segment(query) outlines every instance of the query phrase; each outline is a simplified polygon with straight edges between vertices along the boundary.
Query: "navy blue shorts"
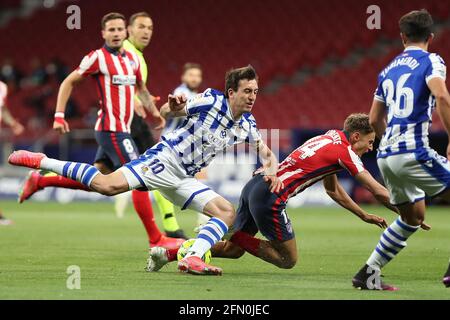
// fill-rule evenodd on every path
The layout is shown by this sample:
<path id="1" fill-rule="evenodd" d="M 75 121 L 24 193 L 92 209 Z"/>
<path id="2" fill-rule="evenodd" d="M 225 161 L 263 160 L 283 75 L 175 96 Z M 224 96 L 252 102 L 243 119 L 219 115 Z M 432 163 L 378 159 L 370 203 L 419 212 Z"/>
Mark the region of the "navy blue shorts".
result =
<path id="1" fill-rule="evenodd" d="M 95 136 L 96 140 L 99 145 L 94 162 L 104 162 L 111 170 L 115 170 L 121 167 L 122 165 L 138 158 L 139 154 L 137 146 L 129 133 L 104 131 L 96 131 Z"/>
<path id="2" fill-rule="evenodd" d="M 286 212 L 286 203 L 282 201 L 276 194 L 270 192 L 268 183 L 264 181 L 263 176 L 256 174 L 245 186 L 242 191 L 237 212 L 237 216 L 233 228 L 236 231 L 242 231 L 254 235 L 259 231 L 269 240 L 285 241 L 293 239 L 295 236 L 290 220 Z"/>

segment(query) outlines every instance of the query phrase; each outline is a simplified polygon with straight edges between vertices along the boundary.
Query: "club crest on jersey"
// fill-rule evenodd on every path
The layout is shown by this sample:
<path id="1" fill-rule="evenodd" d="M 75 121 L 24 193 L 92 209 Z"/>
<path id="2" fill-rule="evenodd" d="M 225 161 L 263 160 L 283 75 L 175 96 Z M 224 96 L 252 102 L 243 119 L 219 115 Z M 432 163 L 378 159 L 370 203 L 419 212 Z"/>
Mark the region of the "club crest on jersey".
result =
<path id="1" fill-rule="evenodd" d="M 146 166 L 143 166 L 141 169 L 142 173 L 144 174 L 148 172 L 149 170 L 150 169 Z"/>
<path id="2" fill-rule="evenodd" d="M 137 84 L 136 83 L 136 76 L 134 75 L 114 75 L 112 79 L 112 84 L 117 85 L 123 85 L 128 86 Z"/>

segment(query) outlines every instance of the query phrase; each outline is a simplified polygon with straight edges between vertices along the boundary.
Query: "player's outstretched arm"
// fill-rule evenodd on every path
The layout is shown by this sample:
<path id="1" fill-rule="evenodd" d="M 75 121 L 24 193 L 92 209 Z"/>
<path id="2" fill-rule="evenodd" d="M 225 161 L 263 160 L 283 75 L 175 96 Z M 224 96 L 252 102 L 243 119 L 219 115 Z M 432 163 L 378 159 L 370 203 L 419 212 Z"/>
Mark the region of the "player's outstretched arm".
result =
<path id="1" fill-rule="evenodd" d="M 256 151 L 263 165 L 264 173 L 264 180 L 270 184 L 270 191 L 275 193 L 280 191 L 284 186 L 280 179 L 277 176 L 278 167 L 279 165 L 278 160 L 274 154 L 266 144 L 262 140 L 258 140 L 255 145 Z"/>
<path id="2" fill-rule="evenodd" d="M 366 213 L 359 205 L 354 202 L 344 189 L 339 183 L 336 175 L 332 175 L 324 178 L 323 184 L 328 195 L 337 203 L 346 209 L 353 213 L 365 222 L 379 226 L 381 228 L 387 228 L 387 223 L 385 219 L 381 217 L 374 215 Z"/>
<path id="3" fill-rule="evenodd" d="M 355 176 L 356 180 L 368 190 L 372 193 L 375 198 L 387 208 L 393 211 L 398 214 L 399 213 L 398 208 L 394 206 L 390 203 L 390 199 L 389 194 L 386 188 L 375 180 L 371 174 L 367 171 L 362 171 Z"/>
<path id="4" fill-rule="evenodd" d="M 385 103 L 375 99 L 374 98 L 369 115 L 369 122 L 372 127 L 373 127 L 377 137 L 381 139 L 386 129 L 387 123 L 386 124 L 385 111 Z"/>
<path id="5" fill-rule="evenodd" d="M 442 78 L 436 77 L 429 80 L 428 85 L 429 88 L 436 100 L 437 110 L 440 118 L 446 130 L 448 135 L 449 143 L 447 149 L 447 157 L 450 161 L 450 95 L 447 89 L 445 82 Z"/>
<path id="6" fill-rule="evenodd" d="M 53 125 L 53 129 L 62 134 L 70 131 L 69 125 L 64 119 L 64 115 L 67 103 L 69 99 L 73 89 L 76 84 L 82 81 L 85 78 L 75 70 L 70 75 L 65 78 L 60 87 L 58 92 L 57 103 L 55 112 L 55 116 Z"/>
<path id="7" fill-rule="evenodd" d="M 176 117 L 187 116 L 186 110 L 185 108 L 187 100 L 185 96 L 183 95 L 179 95 L 181 96 L 169 94 L 168 98 L 168 102 L 163 105 L 160 110 L 161 116 L 165 118 L 166 119 L 168 119 Z"/>
<path id="8" fill-rule="evenodd" d="M 375 198 L 387 208 L 393 211 L 398 214 L 400 213 L 397 207 L 390 204 L 389 195 L 387 189 L 375 180 L 369 172 L 363 171 L 355 176 L 356 180 L 360 183 L 373 194 Z M 427 231 L 431 229 L 431 226 L 425 223 L 422 223 L 421 228 Z"/>

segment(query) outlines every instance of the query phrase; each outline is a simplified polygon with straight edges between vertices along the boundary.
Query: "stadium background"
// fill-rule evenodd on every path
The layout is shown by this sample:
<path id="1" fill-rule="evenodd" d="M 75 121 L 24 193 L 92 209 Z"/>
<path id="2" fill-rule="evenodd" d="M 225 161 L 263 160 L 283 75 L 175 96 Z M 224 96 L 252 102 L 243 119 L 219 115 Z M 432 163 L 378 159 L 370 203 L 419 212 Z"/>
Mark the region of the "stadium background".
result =
<path id="1" fill-rule="evenodd" d="M 316 1 L 292 0 L 256 0 L 146 1 L 129 1 L 0 0 L 0 7 L 0 78 L 9 85 L 8 105 L 12 112 L 26 127 L 25 133 L 15 138 L 5 126 L 0 133 L 0 199 L 14 198 L 26 171 L 5 166 L 5 159 L 12 149 L 22 148 L 43 151 L 52 156 L 76 161 L 93 162 L 96 148 L 93 132 L 97 109 L 96 92 L 92 80 L 85 81 L 74 90 L 66 115 L 72 130 L 71 134 L 59 138 L 51 129 L 58 87 L 66 75 L 78 65 L 85 53 L 102 46 L 99 20 L 106 12 L 117 11 L 129 16 L 133 13 L 145 10 L 151 14 L 154 24 L 154 33 L 150 44 L 144 53 L 149 65 L 149 91 L 164 98 L 179 84 L 180 70 L 186 61 L 202 63 L 204 74 L 202 89 L 209 87 L 222 89 L 224 74 L 230 68 L 251 64 L 257 69 L 260 79 L 260 91 L 254 113 L 261 129 L 279 129 L 269 142 L 278 145 L 280 159 L 307 139 L 330 128 L 341 128 L 343 120 L 350 112 L 368 112 L 376 83 L 377 74 L 402 48 L 399 40 L 397 22 L 399 17 L 410 10 L 425 7 L 430 11 L 436 22 L 436 37 L 431 48 L 450 62 L 450 5 L 444 1 L 413 1 L 320 0 Z M 228 198 L 236 200 L 253 167 L 243 166 L 239 167 L 218 165 L 210 170 L 208 183 Z M 79 199 L 94 200 L 105 199 L 101 196 L 80 192 L 51 190 L 36 194 L 35 199 L 45 201 L 56 198 L 60 201 Z M 302 204 L 331 204 L 331 200 L 324 196 L 320 186 L 316 186 L 290 203 L 295 206 Z M 446 134 L 436 116 L 432 132 L 432 145 L 443 155 L 447 142 Z M 373 202 L 372 197 L 343 173 L 344 186 L 360 202 Z M 81 29 L 70 30 L 66 27 L 67 7 L 74 4 L 81 8 Z M 370 15 L 365 11 L 373 3 L 381 8 L 381 29 L 369 30 L 366 24 Z M 367 168 L 379 178 L 374 153 L 364 156 Z"/>

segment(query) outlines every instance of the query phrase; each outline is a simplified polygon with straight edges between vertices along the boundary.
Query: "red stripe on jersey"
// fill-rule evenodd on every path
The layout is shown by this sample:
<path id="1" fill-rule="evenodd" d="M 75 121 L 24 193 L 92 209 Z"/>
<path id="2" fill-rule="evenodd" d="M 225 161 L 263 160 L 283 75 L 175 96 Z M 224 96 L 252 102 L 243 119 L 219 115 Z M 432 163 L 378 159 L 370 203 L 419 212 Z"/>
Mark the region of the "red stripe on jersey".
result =
<path id="1" fill-rule="evenodd" d="M 111 105 L 105 106 L 112 111 L 113 116 L 115 120 L 116 130 L 114 131 L 122 132 L 126 131 L 126 128 L 123 128 L 120 121 L 120 107 L 119 90 L 118 86 L 112 84 L 113 76 L 119 74 L 119 72 L 116 67 L 113 60 L 113 55 L 104 48 L 102 48 L 105 58 L 106 65 L 108 70 L 110 83 L 109 87 L 110 89 Z M 107 114 L 107 117 L 110 117 L 110 114 Z"/>
<path id="2" fill-rule="evenodd" d="M 119 161 L 120 160 L 122 165 L 126 163 L 127 162 L 124 157 L 120 148 L 118 144 L 116 135 L 115 133 L 111 133 L 111 138 L 115 151 L 116 149 L 116 153 L 119 157 Z"/>
<path id="3" fill-rule="evenodd" d="M 282 200 L 281 198 L 277 198 L 277 199 L 275 202 L 272 207 L 273 217 L 272 221 L 273 220 L 275 227 L 276 234 L 279 241 L 282 241 L 282 234 L 280 226 L 279 216 L 279 212 L 278 209 L 280 204 Z"/>

